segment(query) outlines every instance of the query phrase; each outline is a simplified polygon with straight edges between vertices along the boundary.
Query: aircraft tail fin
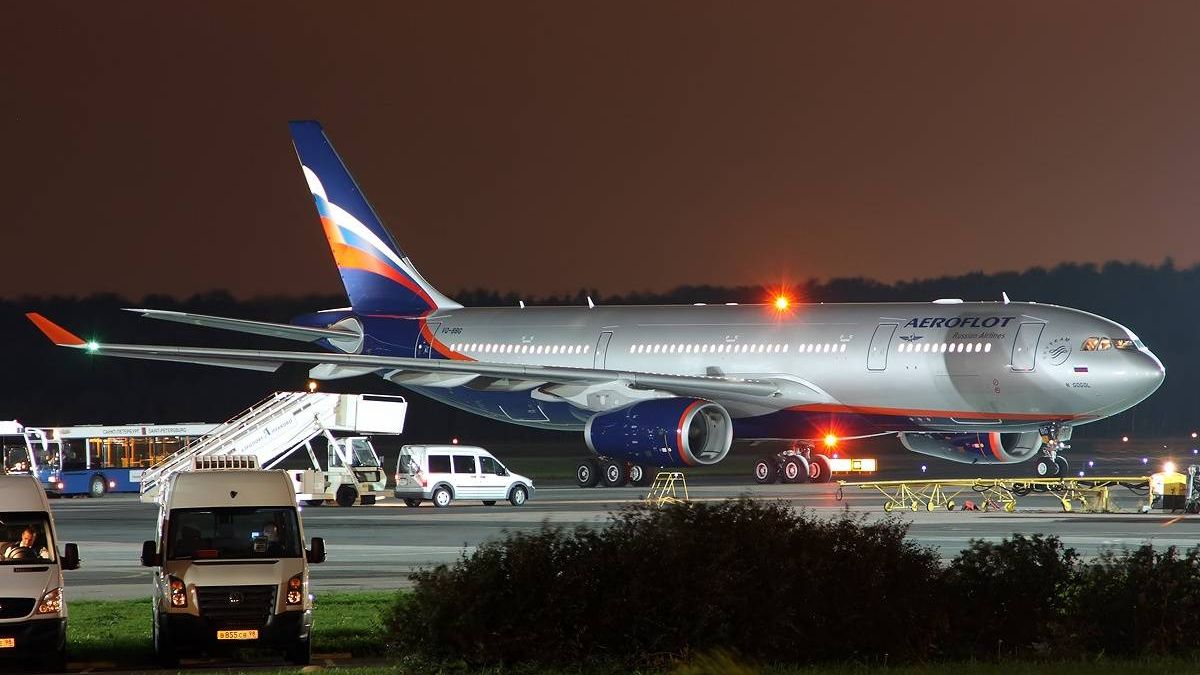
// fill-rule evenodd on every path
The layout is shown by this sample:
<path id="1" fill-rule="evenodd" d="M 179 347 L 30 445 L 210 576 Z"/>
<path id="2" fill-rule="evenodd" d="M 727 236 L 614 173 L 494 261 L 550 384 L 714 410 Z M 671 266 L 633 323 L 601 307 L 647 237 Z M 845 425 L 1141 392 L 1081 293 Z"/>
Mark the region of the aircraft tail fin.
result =
<path id="1" fill-rule="evenodd" d="M 353 309 L 360 314 L 423 314 L 433 310 L 462 307 L 441 293 L 425 280 L 382 223 L 335 150 L 317 121 L 292 121 L 289 126 L 304 175 L 315 202 L 326 237 Z"/>

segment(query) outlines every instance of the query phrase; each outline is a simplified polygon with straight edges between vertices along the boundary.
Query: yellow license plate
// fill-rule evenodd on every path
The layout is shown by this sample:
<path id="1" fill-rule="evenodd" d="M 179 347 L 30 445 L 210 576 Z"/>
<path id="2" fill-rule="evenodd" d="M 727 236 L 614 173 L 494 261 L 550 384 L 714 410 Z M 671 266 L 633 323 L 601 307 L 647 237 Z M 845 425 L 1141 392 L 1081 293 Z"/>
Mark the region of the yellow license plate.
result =
<path id="1" fill-rule="evenodd" d="M 15 648 L 15 638 L 0 638 L 0 648 Z"/>
<path id="2" fill-rule="evenodd" d="M 248 630 L 223 630 L 217 631 L 217 640 L 251 640 L 258 639 L 260 632 L 256 629 Z"/>

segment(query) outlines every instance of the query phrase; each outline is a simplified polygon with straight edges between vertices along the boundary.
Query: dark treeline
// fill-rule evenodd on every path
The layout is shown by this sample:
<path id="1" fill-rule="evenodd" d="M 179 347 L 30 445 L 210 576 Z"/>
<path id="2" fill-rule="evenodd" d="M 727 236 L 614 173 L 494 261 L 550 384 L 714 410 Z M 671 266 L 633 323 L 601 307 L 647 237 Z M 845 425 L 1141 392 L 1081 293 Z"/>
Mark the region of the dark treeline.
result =
<path id="1" fill-rule="evenodd" d="M 275 374 L 159 362 L 90 357 L 84 353 L 52 347 L 22 315 L 27 311 L 39 311 L 86 337 L 107 341 L 291 349 L 292 343 L 138 318 L 121 308 L 146 307 L 282 322 L 318 309 L 346 306 L 341 296 L 276 297 L 239 300 L 222 290 L 183 299 L 150 295 L 135 302 L 112 295 L 95 295 L 84 298 L 30 297 L 0 301 L 0 324 L 11 341 L 4 351 L 6 384 L 0 391 L 0 419 L 16 419 L 35 425 L 141 422 L 217 421 L 226 419 L 275 390 L 302 388 L 307 380 L 304 366 L 286 366 Z M 1110 262 L 1104 265 L 1073 264 L 988 275 L 977 273 L 887 284 L 863 278 L 809 280 L 790 291 L 799 301 L 818 302 L 927 301 L 939 298 L 999 299 L 1004 291 L 1014 300 L 1059 304 L 1093 312 L 1130 326 L 1167 365 L 1168 376 L 1161 390 L 1130 412 L 1079 429 L 1079 437 L 1132 433 L 1141 436 L 1163 436 L 1186 433 L 1200 423 L 1194 391 L 1198 382 L 1193 346 L 1200 322 L 1193 307 L 1200 294 L 1200 266 L 1178 270 L 1169 260 L 1158 266 Z M 432 402 L 371 376 L 323 384 L 323 390 L 406 394 L 411 402 L 407 442 L 440 441 L 456 435 L 465 441 L 552 440 L 582 443 L 575 435 L 546 432 L 497 423 Z M 599 304 L 673 304 L 769 301 L 769 292 L 761 287 L 684 286 L 665 293 L 637 293 L 610 297 L 584 288 L 574 295 L 531 298 L 479 288 L 461 291 L 453 296 L 467 306 L 515 306 L 520 298 L 530 305 L 585 305 L 589 296 Z"/>

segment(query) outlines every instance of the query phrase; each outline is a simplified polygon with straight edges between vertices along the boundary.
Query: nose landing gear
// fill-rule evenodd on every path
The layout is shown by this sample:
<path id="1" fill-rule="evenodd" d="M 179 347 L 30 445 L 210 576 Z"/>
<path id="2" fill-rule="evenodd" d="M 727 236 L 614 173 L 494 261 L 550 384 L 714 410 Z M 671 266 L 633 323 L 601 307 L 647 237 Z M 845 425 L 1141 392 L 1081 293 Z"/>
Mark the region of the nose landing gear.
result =
<path id="1" fill-rule="evenodd" d="M 1062 425 L 1056 422 L 1043 426 L 1040 430 L 1042 444 L 1039 457 L 1035 467 L 1039 477 L 1064 477 L 1068 475 L 1070 467 L 1067 459 L 1059 453 L 1070 448 L 1071 427 Z"/>

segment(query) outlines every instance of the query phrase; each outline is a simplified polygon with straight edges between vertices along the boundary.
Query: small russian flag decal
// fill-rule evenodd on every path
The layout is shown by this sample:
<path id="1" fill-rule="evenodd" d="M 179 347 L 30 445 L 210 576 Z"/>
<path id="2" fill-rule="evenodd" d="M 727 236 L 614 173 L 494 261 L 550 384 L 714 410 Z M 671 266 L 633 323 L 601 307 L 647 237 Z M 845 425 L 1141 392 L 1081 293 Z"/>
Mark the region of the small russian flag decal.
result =
<path id="1" fill-rule="evenodd" d="M 1088 371 L 1088 367 L 1086 366 L 1075 366 L 1074 368 L 1074 372 L 1077 373 L 1087 373 Z"/>

